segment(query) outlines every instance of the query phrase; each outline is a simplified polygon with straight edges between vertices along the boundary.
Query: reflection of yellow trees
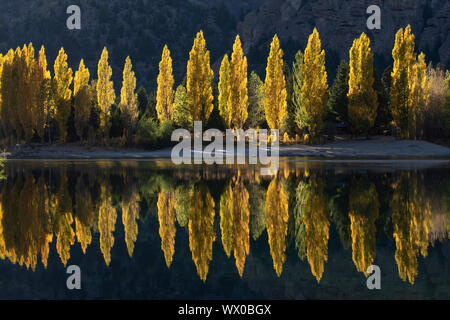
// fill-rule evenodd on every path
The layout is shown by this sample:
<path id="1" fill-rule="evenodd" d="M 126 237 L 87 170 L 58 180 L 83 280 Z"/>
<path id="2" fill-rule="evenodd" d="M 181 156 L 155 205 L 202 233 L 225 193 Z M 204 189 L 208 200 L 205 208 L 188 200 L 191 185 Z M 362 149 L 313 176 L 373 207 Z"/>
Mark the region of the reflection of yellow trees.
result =
<path id="1" fill-rule="evenodd" d="M 40 178 L 37 183 L 33 176 L 29 175 L 25 177 L 18 176 L 13 186 L 9 181 L 4 186 L 2 192 L 2 203 L 0 213 L 0 257 L 3 259 L 7 258 L 13 263 L 18 263 L 34 270 L 37 263 L 38 254 L 40 253 L 42 262 L 46 267 L 51 234 L 46 233 L 50 226 L 50 218 L 48 212 L 48 202 L 45 202 L 47 191 Z"/>
<path id="2" fill-rule="evenodd" d="M 425 198 L 423 186 L 423 184 L 418 183 L 418 177 L 416 172 L 402 172 L 394 192 L 392 202 L 392 221 L 394 230 L 393 234 L 396 244 L 396 250 L 395 257 L 398 267 L 399 274 L 403 281 L 409 280 L 410 283 L 414 283 L 415 278 L 418 272 L 418 258 L 419 252 L 425 257 L 427 256 L 428 242 L 428 235 L 431 222 L 431 212 L 430 207 Z"/>
<path id="3" fill-rule="evenodd" d="M 224 250 L 228 257 L 230 257 L 231 252 L 233 244 L 233 208 L 232 195 L 233 193 L 231 183 L 229 183 L 225 188 L 220 200 L 220 224 L 222 240 L 222 244 L 224 248 Z"/>
<path id="4" fill-rule="evenodd" d="M 376 231 L 375 222 L 378 217 L 379 209 L 378 195 L 374 184 L 369 181 L 367 177 L 352 180 L 349 196 L 349 215 L 351 223 L 352 241 L 352 254 L 353 260 L 358 271 L 363 273 L 367 276 L 367 269 L 374 261 L 376 253 Z"/>
<path id="5" fill-rule="evenodd" d="M 174 246 L 175 242 L 176 227 L 175 224 L 176 219 L 175 210 L 175 195 L 173 191 L 167 191 L 163 190 L 159 192 L 157 206 L 158 210 L 159 230 L 159 234 L 161 238 L 161 248 L 164 253 L 164 255 L 167 267 L 171 267 L 170 266 L 172 262 L 175 248 Z"/>
<path id="6" fill-rule="evenodd" d="M 324 270 L 324 264 L 328 258 L 328 249 L 329 229 L 330 223 L 327 214 L 327 200 L 325 194 L 323 179 L 314 174 L 311 174 L 307 183 L 301 181 L 297 189 L 297 206 L 296 213 L 303 221 L 296 221 L 297 234 L 300 239 L 296 241 L 300 256 L 304 255 L 305 250 L 307 258 L 312 273 L 320 283 Z"/>
<path id="7" fill-rule="evenodd" d="M 288 219 L 288 197 L 279 178 L 277 177 L 271 181 L 267 191 L 265 211 L 266 211 L 266 224 L 271 255 L 272 257 L 274 268 L 278 276 L 281 275 L 284 262 L 286 258 L 285 254 L 286 246 L 287 223 Z"/>
<path id="8" fill-rule="evenodd" d="M 75 243 L 75 233 L 72 227 L 73 222 L 72 209 L 72 199 L 68 189 L 67 176 L 65 171 L 62 171 L 60 177 L 60 186 L 54 198 L 55 218 L 55 233 L 57 241 L 56 244 L 56 248 L 62 262 L 65 266 L 70 258 L 70 247 Z"/>
<path id="9" fill-rule="evenodd" d="M 198 184 L 192 192 L 189 220 L 189 246 L 192 254 L 192 258 L 196 266 L 198 274 L 202 281 L 206 281 L 210 262 L 212 259 L 212 246 L 215 239 L 214 221 L 215 209 L 214 211 L 215 204 L 207 186 L 203 184 Z"/>
<path id="10" fill-rule="evenodd" d="M 86 253 L 86 249 L 92 243 L 91 227 L 94 217 L 93 215 L 94 211 L 92 198 L 89 190 L 84 183 L 84 179 L 80 176 L 77 181 L 75 189 L 75 205 L 74 209 L 75 217 L 75 221 L 76 237 L 81 246 L 84 254 Z"/>
<path id="11" fill-rule="evenodd" d="M 256 183 L 253 183 L 248 185 L 249 195 L 249 203 L 251 216 L 250 221 L 250 228 L 253 239 L 256 241 L 266 228 L 265 199 L 266 195 L 266 191 L 263 187 Z"/>
<path id="12" fill-rule="evenodd" d="M 175 191 L 175 202 L 177 222 L 181 227 L 185 227 L 188 223 L 189 220 L 190 202 L 192 194 L 192 186 L 180 185 L 182 186 L 177 187 Z"/>
<path id="13" fill-rule="evenodd" d="M 134 249 L 134 245 L 137 239 L 138 233 L 138 227 L 137 220 L 139 216 L 139 212 L 140 206 L 139 207 L 140 196 L 138 191 L 134 184 L 127 187 L 130 192 L 123 197 L 121 206 L 122 210 L 122 221 L 124 228 L 125 236 L 125 240 L 129 256 L 132 257 Z"/>
<path id="14" fill-rule="evenodd" d="M 220 213 L 221 219 L 220 223 L 222 234 L 222 242 L 226 253 L 229 258 L 231 250 L 233 250 L 237 268 L 240 276 L 242 277 L 244 269 L 246 258 L 249 253 L 249 194 L 244 184 L 239 177 L 237 181 L 231 182 L 227 186 L 221 197 L 220 206 Z"/>
<path id="15" fill-rule="evenodd" d="M 112 204 L 111 194 L 107 186 L 102 184 L 101 189 L 101 202 L 99 207 L 98 222 L 98 229 L 100 233 L 100 246 L 106 265 L 110 266 L 109 265 L 111 261 L 111 250 L 114 244 L 114 237 L 113 233 L 115 229 L 115 225 L 117 217 L 116 211 Z"/>

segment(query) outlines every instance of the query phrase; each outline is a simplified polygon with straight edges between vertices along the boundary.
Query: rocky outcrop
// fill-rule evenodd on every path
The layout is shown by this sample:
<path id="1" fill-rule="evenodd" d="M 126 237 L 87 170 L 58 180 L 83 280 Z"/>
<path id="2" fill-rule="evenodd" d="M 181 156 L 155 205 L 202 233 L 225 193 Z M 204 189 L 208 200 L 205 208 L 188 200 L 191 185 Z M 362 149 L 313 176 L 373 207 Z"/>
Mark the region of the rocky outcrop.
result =
<path id="1" fill-rule="evenodd" d="M 364 1 L 356 0 L 343 1 L 339 0 L 266 0 L 257 11 L 249 13 L 242 22 L 238 24 L 237 29 L 243 40 L 244 46 L 247 52 L 253 47 L 266 46 L 268 42 L 275 33 L 279 36 L 282 42 L 292 41 L 299 49 L 304 50 L 309 35 L 315 26 L 318 29 L 325 49 L 335 51 L 339 59 L 348 58 L 348 52 L 354 39 L 364 32 L 370 36 L 374 53 L 389 61 L 397 30 L 410 24 L 416 37 L 416 43 L 417 49 L 425 52 L 435 62 L 450 63 L 450 2 L 446 0 L 397 0 L 393 1 L 373 0 Z M 369 30 L 366 23 L 369 16 L 366 11 L 370 5 L 378 5 L 381 9 L 381 30 Z"/>

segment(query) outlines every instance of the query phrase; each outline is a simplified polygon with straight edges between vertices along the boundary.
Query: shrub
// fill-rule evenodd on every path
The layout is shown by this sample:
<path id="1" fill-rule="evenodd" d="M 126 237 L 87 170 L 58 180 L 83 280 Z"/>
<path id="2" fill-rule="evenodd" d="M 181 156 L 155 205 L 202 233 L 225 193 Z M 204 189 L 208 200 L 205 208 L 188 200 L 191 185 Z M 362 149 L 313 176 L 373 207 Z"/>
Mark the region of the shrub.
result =
<path id="1" fill-rule="evenodd" d="M 138 145 L 148 148 L 154 149 L 157 148 L 167 147 L 171 145 L 171 136 L 174 126 L 172 121 L 168 120 L 164 121 L 160 124 L 151 117 L 143 117 L 138 124 L 136 138 Z"/>

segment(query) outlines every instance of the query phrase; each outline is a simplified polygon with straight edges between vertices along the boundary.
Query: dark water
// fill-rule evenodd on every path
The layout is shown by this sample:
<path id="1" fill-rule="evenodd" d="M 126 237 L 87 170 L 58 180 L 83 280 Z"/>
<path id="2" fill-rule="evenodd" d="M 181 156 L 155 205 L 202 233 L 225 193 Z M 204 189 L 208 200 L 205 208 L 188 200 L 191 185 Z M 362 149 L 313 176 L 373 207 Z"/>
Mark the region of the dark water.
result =
<path id="1" fill-rule="evenodd" d="M 0 299 L 92 299 L 351 299 L 450 299 L 450 163 L 443 161 L 311 161 L 283 159 L 277 176 L 259 176 L 260 170 L 254 166 L 193 166 L 175 167 L 165 161 L 8 161 L 4 169 L 4 179 L 0 181 Z M 81 270 L 82 290 L 68 290 L 66 267 L 77 264 Z M 381 269 L 381 290 L 369 290 L 366 285 L 366 269 L 373 264 Z"/>

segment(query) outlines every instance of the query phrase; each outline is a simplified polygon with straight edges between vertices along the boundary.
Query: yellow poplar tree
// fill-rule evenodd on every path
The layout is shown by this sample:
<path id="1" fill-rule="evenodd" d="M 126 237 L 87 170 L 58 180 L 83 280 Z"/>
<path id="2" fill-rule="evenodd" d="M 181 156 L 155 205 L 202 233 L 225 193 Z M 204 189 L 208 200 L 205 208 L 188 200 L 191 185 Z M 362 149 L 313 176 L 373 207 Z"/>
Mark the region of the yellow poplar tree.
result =
<path id="1" fill-rule="evenodd" d="M 275 35 L 272 41 L 266 69 L 266 75 L 264 87 L 264 105 L 267 123 L 271 129 L 280 129 L 283 120 L 287 114 L 287 95 L 285 79 L 283 71 L 283 53 L 277 35 Z"/>
<path id="2" fill-rule="evenodd" d="M 67 123 L 70 113 L 72 92 L 70 88 L 73 78 L 72 69 L 68 67 L 67 56 L 63 48 L 61 48 L 54 64 L 54 68 L 53 91 L 55 102 L 55 117 L 59 128 L 60 142 L 65 144 L 67 133 Z"/>
<path id="3" fill-rule="evenodd" d="M 248 91 L 247 84 L 248 80 L 247 75 L 247 58 L 244 57 L 241 43 L 239 35 L 237 35 L 233 47 L 233 52 L 231 56 L 230 69 L 230 81 L 229 109 L 231 112 L 231 118 L 234 128 L 238 129 L 243 128 L 245 122 L 248 116 Z"/>
<path id="4" fill-rule="evenodd" d="M 223 120 L 226 128 L 230 128 L 231 124 L 231 113 L 229 101 L 230 96 L 231 84 L 231 77 L 230 64 L 229 60 L 228 55 L 225 55 L 222 61 L 219 73 L 219 77 L 218 92 L 219 90 L 218 105 L 219 113 Z"/>
<path id="5" fill-rule="evenodd" d="M 121 109 L 124 121 L 124 131 L 123 136 L 127 144 L 130 144 L 139 113 L 138 106 L 138 101 L 136 91 L 136 77 L 134 71 L 132 71 L 132 66 L 130 57 L 127 57 L 125 63 L 123 74 L 123 80 L 121 92 Z"/>
<path id="6" fill-rule="evenodd" d="M 372 265 L 376 255 L 376 228 L 375 223 L 379 213 L 379 205 L 378 196 L 375 185 L 370 182 L 368 178 L 354 178 L 352 181 L 349 196 L 349 214 L 351 225 L 352 247 L 352 257 L 357 270 L 368 276 L 367 270 L 370 265 Z"/>
<path id="7" fill-rule="evenodd" d="M 303 74 L 303 85 L 301 89 L 301 97 L 302 97 L 305 119 L 303 119 L 304 125 L 300 126 L 308 128 L 309 132 L 313 137 L 317 137 L 323 129 L 323 121 L 326 111 L 326 102 L 328 86 L 327 81 L 327 75 L 325 67 L 325 52 L 321 47 L 321 42 L 318 31 L 315 27 L 309 38 L 307 46 L 304 53 Z"/>
<path id="8" fill-rule="evenodd" d="M 354 40 L 350 53 L 350 67 L 348 101 L 348 115 L 351 126 L 352 132 L 357 133 L 362 133 L 367 135 L 369 130 L 373 127 L 377 113 L 378 103 L 377 98 L 377 94 L 373 87 L 374 82 L 373 59 L 373 54 L 370 48 L 370 38 L 363 32 L 359 38 Z"/>
<path id="9" fill-rule="evenodd" d="M 187 93 L 188 101 L 193 121 L 202 121 L 204 126 L 207 124 L 210 115 L 213 109 L 212 81 L 213 81 L 214 74 L 210 66 L 210 54 L 206 47 L 206 43 L 202 31 L 198 32 L 191 50 L 187 66 Z"/>
<path id="10" fill-rule="evenodd" d="M 157 205 L 158 211 L 159 229 L 159 233 L 161 240 L 161 248 L 164 254 L 165 262 L 169 269 L 173 260 L 173 256 L 175 252 L 175 242 L 176 228 L 175 224 L 176 220 L 175 205 L 176 207 L 175 198 L 175 192 L 163 190 L 159 192 L 158 197 Z"/>
<path id="11" fill-rule="evenodd" d="M 77 134 L 82 141 L 84 133 L 86 127 L 87 127 L 90 116 L 91 100 L 91 91 L 89 87 L 89 83 L 90 75 L 89 70 L 85 67 L 83 59 L 80 62 L 78 70 L 75 74 L 74 81 L 74 118 L 75 126 Z"/>
<path id="12" fill-rule="evenodd" d="M 3 135 L 9 142 L 9 144 L 13 144 L 14 133 L 18 136 L 20 131 L 19 125 L 20 126 L 17 109 L 17 99 L 18 77 L 13 77 L 15 66 L 16 55 L 21 54 L 20 47 L 15 50 L 10 49 L 7 54 L 2 59 L 1 82 L 1 110 L 0 108 L 1 115 L 0 119 L 2 126 Z"/>
<path id="13" fill-rule="evenodd" d="M 48 116 L 50 112 L 50 103 L 49 99 L 51 86 L 51 77 L 50 72 L 47 68 L 47 60 L 45 52 L 45 47 L 41 46 L 39 53 L 38 62 L 38 66 L 35 79 L 39 87 L 39 91 L 36 100 L 36 106 L 33 111 L 33 116 L 35 124 L 34 126 L 37 134 L 43 141 L 46 126 L 49 120 Z"/>
<path id="14" fill-rule="evenodd" d="M 425 53 L 420 53 L 414 66 L 410 86 L 410 92 L 409 103 L 411 110 L 411 114 L 409 126 L 409 137 L 414 138 L 422 134 L 424 119 L 425 106 L 427 106 L 430 95 L 430 82 L 427 75 L 427 66 L 425 60 Z"/>
<path id="15" fill-rule="evenodd" d="M 215 203 L 207 186 L 203 184 L 196 185 L 191 194 L 191 198 L 189 212 L 189 221 L 188 225 L 189 233 L 189 247 L 192 254 L 192 258 L 195 264 L 199 277 L 205 283 L 209 269 L 209 264 L 212 259 L 213 241 L 214 243 L 216 235 L 214 228 Z"/>
<path id="16" fill-rule="evenodd" d="M 166 44 L 163 51 L 161 60 L 159 64 L 159 74 L 157 80 L 158 87 L 156 100 L 157 100 L 156 106 L 157 114 L 158 118 L 161 122 L 165 120 L 173 120 L 174 108 L 174 80 L 172 70 L 172 60 L 170 56 L 170 52 Z"/>
<path id="17" fill-rule="evenodd" d="M 131 191 L 122 201 L 122 221 L 124 228 L 125 236 L 125 240 L 129 256 L 131 258 L 133 254 L 135 242 L 136 242 L 138 234 L 138 228 L 137 219 L 139 218 L 139 214 L 140 206 L 139 207 L 140 196 L 138 191 L 135 185 L 127 187 L 131 189 Z"/>
<path id="18" fill-rule="evenodd" d="M 401 28 L 396 34 L 395 39 L 395 45 L 392 54 L 394 61 L 393 70 L 391 74 L 391 87 L 390 91 L 391 99 L 391 105 L 393 118 L 402 138 L 409 138 L 409 127 L 414 117 L 410 104 L 410 86 L 416 60 L 414 36 L 409 25 L 405 29 Z"/>
<path id="19" fill-rule="evenodd" d="M 105 186 L 101 186 L 101 202 L 99 206 L 98 213 L 98 228 L 100 235 L 100 248 L 105 260 L 106 265 L 109 266 L 111 261 L 111 250 L 114 244 L 114 235 L 115 227 L 117 216 L 116 210 L 112 204 L 112 198 L 110 190 Z"/>
<path id="20" fill-rule="evenodd" d="M 265 207 L 266 215 L 266 223 L 268 236 L 268 240 L 274 268 L 278 277 L 281 275 L 286 256 L 285 254 L 286 248 L 287 224 L 289 216 L 288 208 L 289 196 L 285 191 L 281 180 L 276 176 L 271 182 L 267 190 Z"/>
<path id="21" fill-rule="evenodd" d="M 33 125 L 34 123 L 32 110 L 34 106 L 35 99 L 37 96 L 37 89 L 33 80 L 33 73 L 36 61 L 35 60 L 35 50 L 31 43 L 28 46 L 24 45 L 21 52 L 21 55 L 17 56 L 16 70 L 19 78 L 18 89 L 17 87 L 19 101 L 17 105 L 17 110 L 19 114 L 19 118 L 26 141 L 30 141 L 33 135 Z"/>
<path id="22" fill-rule="evenodd" d="M 109 135 L 110 121 L 110 109 L 116 98 L 114 90 L 113 83 L 111 80 L 112 73 L 112 69 L 108 62 L 108 52 L 105 46 L 102 52 L 101 57 L 98 64 L 98 77 L 96 90 L 97 92 L 97 99 L 98 105 L 100 109 L 100 128 L 102 131 L 103 136 L 107 139 Z"/>

